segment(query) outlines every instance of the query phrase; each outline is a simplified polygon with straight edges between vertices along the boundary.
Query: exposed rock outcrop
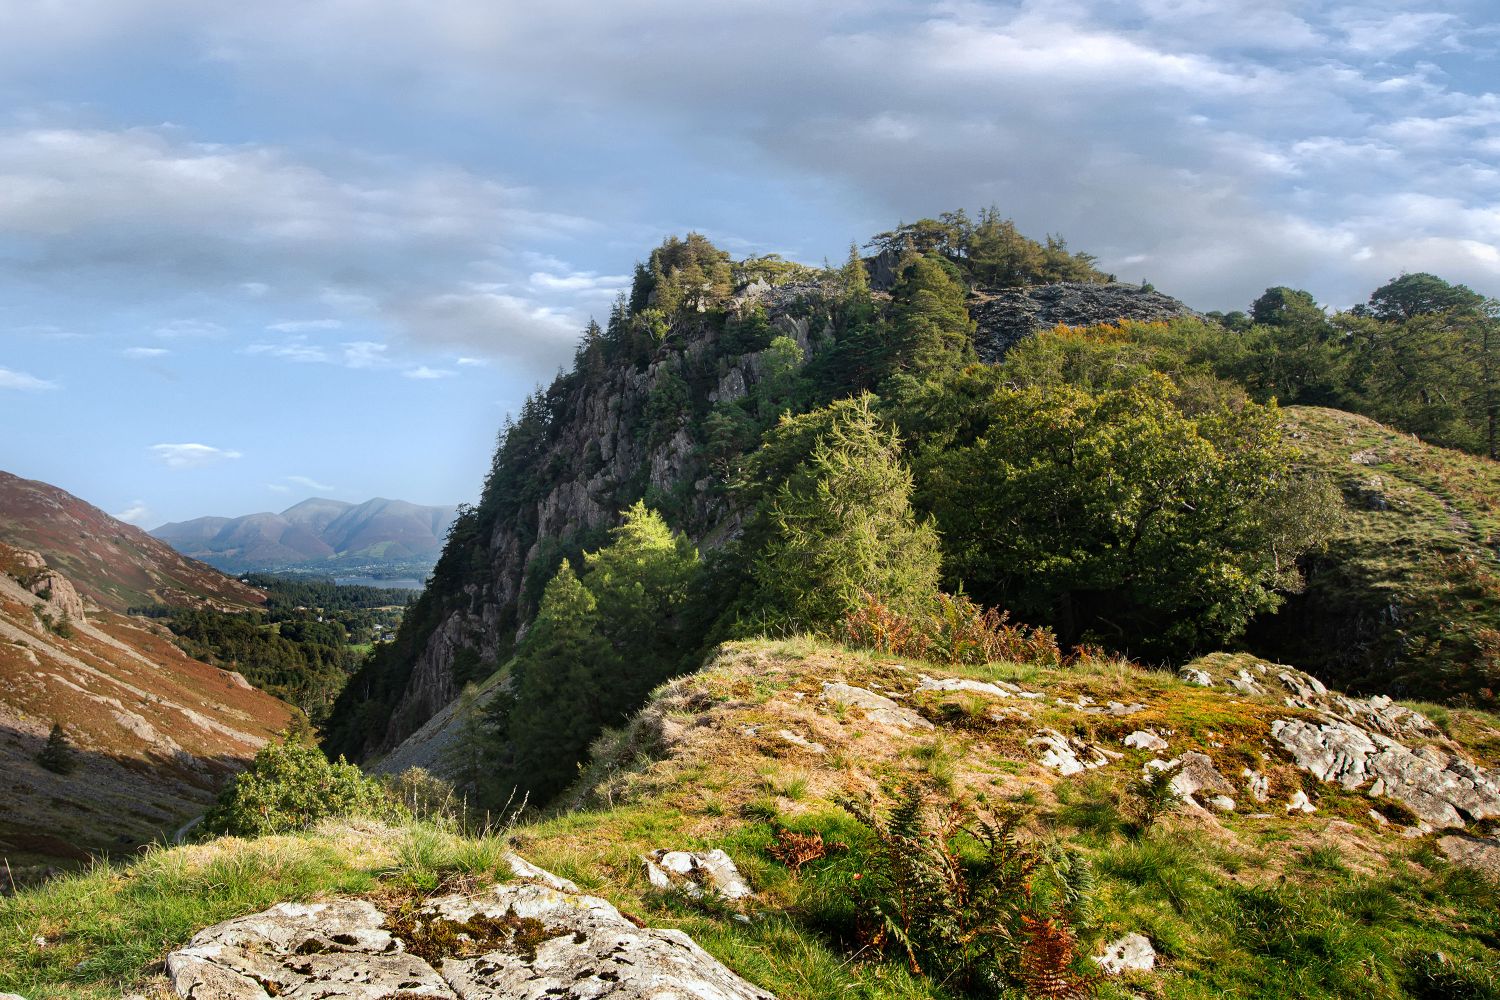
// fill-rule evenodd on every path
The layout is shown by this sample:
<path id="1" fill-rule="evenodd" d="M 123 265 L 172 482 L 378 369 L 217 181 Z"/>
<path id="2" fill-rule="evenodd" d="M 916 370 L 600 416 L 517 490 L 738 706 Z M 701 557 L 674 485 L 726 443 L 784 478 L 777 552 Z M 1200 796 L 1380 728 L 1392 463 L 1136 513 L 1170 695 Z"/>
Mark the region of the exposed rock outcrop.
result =
<path id="1" fill-rule="evenodd" d="M 1032 333 L 1059 325 L 1080 326 L 1123 320 L 1153 322 L 1196 315 L 1193 311 L 1176 299 L 1139 286 L 1120 283 L 1095 284 L 1077 283 L 1057 283 L 977 293 L 969 301 L 970 314 L 977 324 L 976 347 L 982 360 L 992 363 L 1000 361 L 1011 347 Z"/>
<path id="2" fill-rule="evenodd" d="M 338 998 L 438 997 L 453 1000 L 541 1000 L 560 996 L 650 1000 L 689 996 L 703 1000 L 772 1000 L 772 996 L 736 976 L 680 931 L 640 927 L 603 899 L 564 888 L 569 884 L 535 868 L 538 879 L 499 885 L 474 895 L 450 895 L 426 901 L 413 915 L 386 913 L 367 900 L 343 899 L 307 904 L 284 904 L 207 928 L 167 958 L 166 969 L 177 995 L 194 1000 L 266 1000 L 271 996 Z"/>

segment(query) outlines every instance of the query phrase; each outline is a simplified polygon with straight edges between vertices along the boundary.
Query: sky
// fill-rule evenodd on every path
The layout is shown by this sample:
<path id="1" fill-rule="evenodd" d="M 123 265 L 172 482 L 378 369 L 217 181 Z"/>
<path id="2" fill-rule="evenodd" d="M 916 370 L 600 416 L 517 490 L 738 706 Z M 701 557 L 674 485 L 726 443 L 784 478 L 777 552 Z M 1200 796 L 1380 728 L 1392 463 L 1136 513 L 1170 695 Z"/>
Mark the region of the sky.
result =
<path id="1" fill-rule="evenodd" d="M 566 362 L 588 317 L 604 318 L 635 264 L 668 234 L 699 230 L 736 256 L 772 252 L 817 265 L 901 221 L 994 204 L 1032 237 L 1057 232 L 1125 280 L 1145 280 L 1199 309 L 1241 309 L 1273 284 L 1305 288 L 1330 307 L 1347 308 L 1399 273 L 1426 270 L 1500 296 L 1500 22 L 1489 0 L 1447 3 L 1166 0 L 1062 0 L 1050 3 L 649 0 L 264 0 L 236 5 L 183 0 L 5 0 L 0 5 L 0 468 L 60 486 L 134 524 L 281 509 L 309 496 L 474 502 L 504 416 Z"/>

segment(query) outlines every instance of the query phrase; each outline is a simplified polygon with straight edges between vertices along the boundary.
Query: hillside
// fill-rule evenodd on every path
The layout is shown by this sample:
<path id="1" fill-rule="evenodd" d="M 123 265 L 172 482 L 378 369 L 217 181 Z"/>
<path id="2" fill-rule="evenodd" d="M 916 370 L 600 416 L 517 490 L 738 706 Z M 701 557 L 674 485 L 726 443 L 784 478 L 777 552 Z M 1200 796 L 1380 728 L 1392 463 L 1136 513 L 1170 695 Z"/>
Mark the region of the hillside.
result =
<path id="1" fill-rule="evenodd" d="M 1175 675 L 1109 660 L 955 667 L 800 641 L 733 643 L 669 686 L 600 747 L 596 760 L 554 814 L 512 826 L 503 837 L 469 839 L 449 827 L 343 822 L 284 837 L 229 839 L 154 853 L 135 865 L 52 882 L 47 888 L 0 901 L 0 986 L 35 999 L 186 995 L 225 954 L 217 944 L 178 952 L 202 926 L 265 910 L 272 902 L 369 899 L 384 914 L 415 914 L 422 907 L 486 898 L 495 878 L 512 880 L 499 895 L 573 890 L 524 868 L 518 882 L 506 852 L 572 881 L 636 925 L 680 929 L 734 972 L 775 997 L 934 1000 L 961 996 L 953 954 L 921 917 L 908 927 L 917 952 L 880 930 L 886 878 L 898 860 L 940 859 L 935 844 L 958 850 L 975 878 L 984 870 L 982 842 L 942 821 L 951 803 L 1013 820 L 999 849 L 1028 890 L 997 897 L 981 942 L 998 947 L 995 969 L 1018 969 L 999 932 L 1034 940 L 1023 913 L 1070 928 L 1078 960 L 1061 967 L 1073 979 L 1105 971 L 1091 956 L 1129 955 L 1125 970 L 1097 978 L 1101 998 L 1493 997 L 1499 969 L 1492 875 L 1500 845 L 1485 835 L 1500 815 L 1500 719 L 1463 709 L 1430 714 L 1326 691 L 1305 673 L 1246 656 L 1210 656 Z M 361 981 L 388 974 L 375 946 L 453 979 L 474 961 L 610 996 L 588 935 L 549 930 L 551 915 L 525 943 L 502 924 L 482 925 L 489 945 L 418 936 L 402 916 L 322 947 L 296 943 L 333 941 L 347 904 L 283 908 L 240 927 L 253 929 L 258 981 L 284 995 L 349 976 Z M 750 895 L 702 868 L 679 880 L 643 862 L 652 852 L 722 850 L 737 868 Z M 1129 789 L 1144 771 L 1175 762 L 1181 803 L 1144 827 Z M 925 835 L 883 825 L 890 809 L 920 790 Z M 458 996 L 533 995 L 486 989 L 471 979 Z M 890 848 L 859 817 L 873 807 Z M 705 895 L 700 885 L 723 885 L 728 896 Z"/>
<path id="2" fill-rule="evenodd" d="M 49 566 L 66 576 L 86 600 L 115 613 L 143 605 L 204 603 L 227 608 L 244 608 L 262 604 L 264 594 L 192 559 L 184 557 L 168 545 L 54 486 L 0 472 L 0 542 L 41 554 Z"/>
<path id="3" fill-rule="evenodd" d="M 0 768 L 7 776 L 5 809 L 0 810 L 0 851 L 19 878 L 33 865 L 75 864 L 91 855 L 120 854 L 171 833 L 202 810 L 230 774 L 243 767 L 269 736 L 286 726 L 293 712 L 286 704 L 252 688 L 242 677 L 186 657 L 160 626 L 101 607 L 88 607 L 69 577 L 37 553 L 0 542 Z M 224 583 L 212 587 L 214 572 L 179 559 L 165 563 L 171 569 L 192 571 L 180 576 L 156 575 L 157 563 L 97 567 L 91 580 L 101 602 L 127 599 L 130 591 L 110 589 L 143 581 L 194 586 L 217 601 L 251 591 Z M 42 768 L 36 759 L 54 723 L 61 724 L 73 746 L 76 767 L 65 775 Z M 94 524 L 85 505 L 46 523 L 48 530 L 64 523 Z M 128 548 L 132 536 L 123 533 L 107 551 L 153 554 L 159 543 Z M 30 490 L 31 495 L 54 496 L 58 491 Z"/>
<path id="4" fill-rule="evenodd" d="M 359 504 L 313 497 L 277 513 L 264 512 L 235 518 L 205 517 L 162 525 L 150 533 L 187 555 L 233 573 L 315 564 L 330 570 L 340 564 L 397 563 L 429 564 L 436 558 L 456 511 L 453 507 L 420 506 L 403 501 L 378 498 Z"/>
<path id="5" fill-rule="evenodd" d="M 1333 477 L 1344 497 L 1343 523 L 1329 536 L 1325 550 L 1307 560 L 1305 590 L 1290 597 L 1286 606 L 1251 630 L 1250 643 L 1267 656 L 1295 656 L 1299 664 L 1329 681 L 1366 693 L 1473 701 L 1493 706 L 1500 685 L 1500 462 L 1429 444 L 1364 417 L 1332 409 L 1300 406 L 1283 410 L 1288 431 L 1309 464 Z"/>

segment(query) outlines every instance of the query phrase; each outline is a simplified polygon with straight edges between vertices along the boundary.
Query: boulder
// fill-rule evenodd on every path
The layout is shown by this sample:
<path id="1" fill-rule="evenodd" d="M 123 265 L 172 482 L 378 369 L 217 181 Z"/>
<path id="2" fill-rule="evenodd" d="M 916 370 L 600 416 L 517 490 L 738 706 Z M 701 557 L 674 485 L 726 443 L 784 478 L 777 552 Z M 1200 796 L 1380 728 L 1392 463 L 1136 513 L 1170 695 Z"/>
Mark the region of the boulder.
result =
<path id="1" fill-rule="evenodd" d="M 603 899 L 553 887 L 572 884 L 524 863 L 511 862 L 535 880 L 501 884 L 473 895 L 449 895 L 425 902 L 415 913 L 391 917 L 366 900 L 342 899 L 310 904 L 283 904 L 207 928 L 167 958 L 166 970 L 175 994 L 195 1000 L 267 1000 L 271 996 L 363 1000 L 433 997 L 454 1000 L 541 1000 L 565 996 L 639 1000 L 692 997 L 701 1000 L 775 1000 L 772 996 L 736 976 L 680 931 L 640 927 Z"/>
<path id="2" fill-rule="evenodd" d="M 665 889 L 675 886 L 682 887 L 691 897 L 698 898 L 710 891 L 728 900 L 738 900 L 752 895 L 752 890 L 728 854 L 718 848 L 705 853 L 659 850 L 644 858 L 648 878 L 654 887 Z"/>
<path id="3" fill-rule="evenodd" d="M 1134 731 L 1123 739 L 1125 747 L 1154 751 L 1167 750 L 1168 742 L 1153 730 Z"/>
<path id="4" fill-rule="evenodd" d="M 1039 749 L 1039 761 L 1043 766 L 1056 770 L 1065 777 L 1108 764 L 1111 758 L 1120 756 L 1093 745 L 1073 740 L 1052 729 L 1042 729 L 1027 741 L 1027 746 Z"/>
<path id="5" fill-rule="evenodd" d="M 1093 959 L 1107 975 L 1116 975 L 1129 971 L 1151 971 L 1155 964 L 1156 954 L 1150 940 L 1140 933 L 1131 933 L 1107 944 L 1101 954 L 1094 956 Z"/>
<path id="6" fill-rule="evenodd" d="M 1500 839 L 1475 837 L 1466 835 L 1447 835 L 1437 839 L 1437 846 L 1454 864 L 1473 869 L 1488 877 L 1492 881 L 1500 883 Z"/>
<path id="7" fill-rule="evenodd" d="M 823 687 L 823 698 L 830 703 L 860 708 L 868 719 L 879 724 L 900 728 L 934 729 L 934 725 L 913 710 L 905 708 L 889 698 L 866 689 L 838 682 L 824 682 Z"/>

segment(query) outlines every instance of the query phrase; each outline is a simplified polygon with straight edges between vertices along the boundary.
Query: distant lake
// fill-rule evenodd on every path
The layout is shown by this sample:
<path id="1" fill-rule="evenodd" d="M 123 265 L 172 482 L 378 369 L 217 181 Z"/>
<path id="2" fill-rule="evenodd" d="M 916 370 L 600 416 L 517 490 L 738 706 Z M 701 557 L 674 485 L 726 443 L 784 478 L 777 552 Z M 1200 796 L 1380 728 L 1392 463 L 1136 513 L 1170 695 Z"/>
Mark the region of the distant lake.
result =
<path id="1" fill-rule="evenodd" d="M 411 578 L 377 578 L 365 576 L 334 577 L 334 583 L 343 586 L 361 586 L 397 590 L 421 591 L 424 587 L 423 581 Z"/>

